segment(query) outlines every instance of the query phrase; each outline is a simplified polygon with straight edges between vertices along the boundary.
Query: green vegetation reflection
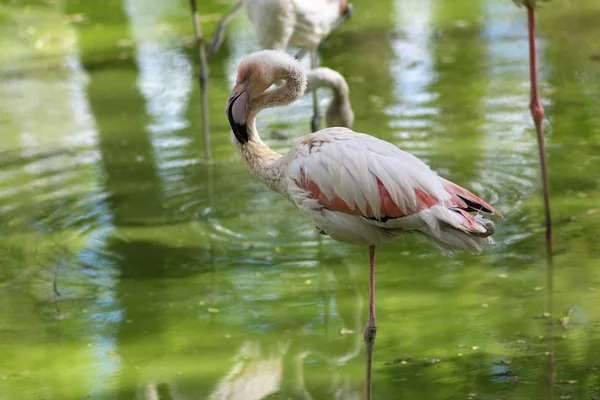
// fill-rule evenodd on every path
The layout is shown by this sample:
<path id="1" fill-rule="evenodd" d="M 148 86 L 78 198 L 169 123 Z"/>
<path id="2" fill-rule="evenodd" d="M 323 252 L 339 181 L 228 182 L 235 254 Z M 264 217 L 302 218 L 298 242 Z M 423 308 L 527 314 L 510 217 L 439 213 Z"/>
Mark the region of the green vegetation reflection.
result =
<path id="1" fill-rule="evenodd" d="M 194 74 L 197 70 L 188 5 L 186 0 L 14 1 L 0 3 L 0 75 L 0 312 L 0 399 L 229 399 L 236 398 L 361 399 L 364 387 L 364 355 L 361 330 L 366 318 L 367 259 L 365 250 L 329 241 L 284 200 L 262 188 L 241 165 L 231 145 L 223 108 L 237 63 L 245 53 L 257 49 L 250 24 L 240 12 L 219 54 L 211 60 L 210 105 L 215 164 L 203 163 L 199 96 Z M 419 238 L 407 237 L 378 251 L 378 335 L 374 359 L 374 395 L 382 399 L 517 399 L 598 397 L 600 377 L 600 261 L 600 187 L 600 51 L 597 1 L 549 2 L 539 12 L 542 94 L 551 123 L 547 126 L 551 188 L 556 225 L 555 313 L 547 316 L 542 207 L 538 184 L 536 144 L 529 115 L 525 13 L 507 0 L 389 0 L 374 2 L 354 0 L 355 15 L 321 45 L 321 64 L 344 73 L 350 84 L 357 131 L 371 133 L 416 154 L 442 174 L 492 200 L 507 218 L 499 223 L 495 244 L 479 257 L 444 257 Z M 282 152 L 308 130 L 312 103 L 306 98 L 284 110 L 268 110 L 258 124 L 264 140 Z M 210 36 L 229 4 L 212 0 L 199 3 L 205 35 Z"/>

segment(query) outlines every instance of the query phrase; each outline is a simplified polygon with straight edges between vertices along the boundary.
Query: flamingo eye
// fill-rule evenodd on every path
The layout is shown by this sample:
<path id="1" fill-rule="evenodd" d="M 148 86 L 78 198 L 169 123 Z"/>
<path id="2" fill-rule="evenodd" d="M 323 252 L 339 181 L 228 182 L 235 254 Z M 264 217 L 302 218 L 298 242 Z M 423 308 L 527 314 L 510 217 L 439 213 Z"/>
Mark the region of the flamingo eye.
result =
<path id="1" fill-rule="evenodd" d="M 244 80 L 248 80 L 250 77 L 250 72 L 246 73 L 246 74 L 244 78 Z"/>

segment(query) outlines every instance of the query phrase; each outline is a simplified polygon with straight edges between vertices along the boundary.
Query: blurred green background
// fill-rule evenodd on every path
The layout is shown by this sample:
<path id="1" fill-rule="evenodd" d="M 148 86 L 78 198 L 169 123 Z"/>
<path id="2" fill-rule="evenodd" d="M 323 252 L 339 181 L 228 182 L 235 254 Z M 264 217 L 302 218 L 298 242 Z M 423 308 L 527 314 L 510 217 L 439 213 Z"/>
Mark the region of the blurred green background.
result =
<path id="1" fill-rule="evenodd" d="M 362 337 L 368 302 L 367 249 L 334 242 L 318 234 L 311 222 L 279 196 L 266 190 L 248 174 L 230 144 L 230 131 L 223 109 L 241 57 L 259 48 L 251 25 L 242 11 L 232 23 L 221 51 L 210 61 L 210 114 L 215 162 L 211 166 L 203 161 L 196 55 L 187 0 L 38 0 L 0 2 L 0 399 L 363 399 L 365 358 Z M 525 11 L 508 0 L 354 0 L 354 16 L 321 44 L 320 64 L 340 71 L 349 82 L 356 119 L 354 129 L 385 139 L 422 158 L 441 174 L 490 200 L 507 217 L 497 223 L 496 243 L 479 256 L 445 257 L 420 238 L 409 236 L 378 250 L 377 316 L 379 328 L 373 364 L 374 399 L 587 399 L 600 396 L 600 64 L 600 4 L 597 0 L 553 1 L 539 10 L 539 60 L 542 98 L 550 119 L 546 127 L 556 242 L 555 271 L 545 270 L 542 212 L 536 142 L 529 113 L 528 60 Z M 290 107 L 268 110 L 259 115 L 259 130 L 266 143 L 283 152 L 308 131 L 312 104 L 309 95 Z M 209 39 L 230 2 L 199 0 L 204 33 Z M 547 315 L 549 295 L 555 303 L 552 316 Z M 318 94 L 325 103 L 330 95 L 325 89 Z M 554 292 L 547 291 L 549 276 L 554 282 Z"/>

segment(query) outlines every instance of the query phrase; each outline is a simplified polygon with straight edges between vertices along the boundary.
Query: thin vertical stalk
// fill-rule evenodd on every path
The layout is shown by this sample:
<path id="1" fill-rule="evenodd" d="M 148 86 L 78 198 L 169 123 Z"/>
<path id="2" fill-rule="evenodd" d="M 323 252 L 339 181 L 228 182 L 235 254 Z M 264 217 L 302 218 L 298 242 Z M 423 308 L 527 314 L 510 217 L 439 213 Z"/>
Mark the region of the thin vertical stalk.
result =
<path id="1" fill-rule="evenodd" d="M 533 5 L 527 5 L 528 19 L 529 48 L 530 68 L 531 96 L 530 108 L 534 123 L 537 137 L 540 162 L 542 185 L 543 190 L 546 239 L 547 279 L 549 293 L 553 293 L 553 252 L 552 248 L 553 244 L 551 212 L 550 207 L 550 197 L 548 179 L 546 155 L 543 128 L 543 124 L 544 110 L 539 98 L 537 76 L 537 62 L 535 32 L 535 11 Z M 548 311 L 551 312 L 553 305 L 552 296 L 548 296 Z"/>
<path id="2" fill-rule="evenodd" d="M 547 311 L 553 321 L 553 300 L 554 278 L 552 220 L 551 220 L 550 197 L 548 180 L 547 165 L 543 129 L 543 124 L 544 110 L 539 98 L 537 76 L 537 58 L 535 36 L 535 15 L 534 4 L 527 4 L 530 69 L 531 95 L 531 100 L 530 107 L 537 135 L 544 203 L 546 251 L 546 256 L 547 266 L 546 270 L 547 288 Z M 549 355 L 546 366 L 544 380 L 545 398 L 548 400 L 554 400 L 554 390 L 556 379 L 556 366 L 554 356 L 554 350 L 552 330 L 554 326 L 552 323 L 548 326 L 550 339 L 549 346 Z"/>
<path id="3" fill-rule="evenodd" d="M 373 349 L 376 337 L 377 328 L 376 327 L 375 304 L 375 245 L 371 245 L 369 248 L 369 316 L 367 324 L 364 331 L 364 341 L 365 341 L 367 357 L 366 362 L 366 400 L 372 400 L 372 361 Z"/>
<path id="4" fill-rule="evenodd" d="M 198 78 L 201 95 L 202 121 L 202 130 L 204 142 L 204 152 L 206 160 L 211 160 L 212 156 L 210 138 L 210 134 L 208 110 L 208 93 L 207 89 L 208 75 L 208 68 L 206 56 L 205 45 L 201 30 L 201 23 L 196 3 L 196 0 L 190 0 L 190 4 L 192 13 L 192 17 L 195 33 L 195 37 L 199 56 L 200 70 L 198 74 Z"/>

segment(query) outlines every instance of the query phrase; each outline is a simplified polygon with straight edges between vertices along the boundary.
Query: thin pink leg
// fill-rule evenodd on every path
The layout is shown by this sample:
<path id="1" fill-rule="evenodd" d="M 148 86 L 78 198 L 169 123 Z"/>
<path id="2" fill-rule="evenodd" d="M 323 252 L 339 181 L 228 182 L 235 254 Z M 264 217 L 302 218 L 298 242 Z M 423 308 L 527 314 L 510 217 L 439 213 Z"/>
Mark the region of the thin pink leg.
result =
<path id="1" fill-rule="evenodd" d="M 366 375 L 367 386 L 366 390 L 367 394 L 366 399 L 371 400 L 372 382 L 371 378 L 372 374 L 372 353 L 377 331 L 375 313 L 375 245 L 371 245 L 369 248 L 369 317 L 364 332 L 364 339 L 366 347 L 367 355 Z"/>
<path id="2" fill-rule="evenodd" d="M 537 132 L 542 132 L 542 125 L 544 114 L 544 110 L 539 98 L 537 78 L 537 61 L 535 35 L 535 23 L 534 8 L 531 6 L 527 6 L 528 14 L 528 30 L 529 48 L 530 70 L 530 83 L 531 87 L 530 93 L 531 97 L 530 108 L 531 112 Z"/>
<path id="3" fill-rule="evenodd" d="M 369 318 L 367 323 L 367 327 L 375 327 L 376 323 L 375 312 L 375 245 L 371 245 L 369 248 Z"/>
<path id="4" fill-rule="evenodd" d="M 527 5 L 528 17 L 529 49 L 530 66 L 531 96 L 530 108 L 536 131 L 540 163 L 544 203 L 545 224 L 546 232 L 546 251 L 548 278 L 548 292 L 553 293 L 553 249 L 552 224 L 550 204 L 550 198 L 547 167 L 543 126 L 544 109 L 540 101 L 538 92 L 537 71 L 536 43 L 535 38 L 535 12 L 533 6 Z M 552 312 L 553 307 L 552 300 L 552 296 L 548 296 L 548 312 Z"/>

